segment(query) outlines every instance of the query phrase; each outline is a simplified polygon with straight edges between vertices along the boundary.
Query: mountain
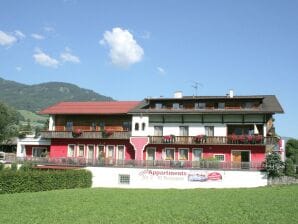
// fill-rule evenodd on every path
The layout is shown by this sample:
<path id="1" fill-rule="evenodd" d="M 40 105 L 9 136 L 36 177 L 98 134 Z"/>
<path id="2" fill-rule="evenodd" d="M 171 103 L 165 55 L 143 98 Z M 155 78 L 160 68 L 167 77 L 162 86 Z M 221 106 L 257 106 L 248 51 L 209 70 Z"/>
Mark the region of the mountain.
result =
<path id="1" fill-rule="evenodd" d="M 28 85 L 12 81 L 7 80 L 0 78 L 0 101 L 1 101 L 19 110 L 27 110 L 33 112 L 39 111 L 44 108 L 54 104 L 61 101 L 114 101 L 111 97 L 104 96 L 97 93 L 91 90 L 78 87 L 78 86 L 73 84 L 61 82 L 52 82 L 44 83 L 33 85 Z"/>

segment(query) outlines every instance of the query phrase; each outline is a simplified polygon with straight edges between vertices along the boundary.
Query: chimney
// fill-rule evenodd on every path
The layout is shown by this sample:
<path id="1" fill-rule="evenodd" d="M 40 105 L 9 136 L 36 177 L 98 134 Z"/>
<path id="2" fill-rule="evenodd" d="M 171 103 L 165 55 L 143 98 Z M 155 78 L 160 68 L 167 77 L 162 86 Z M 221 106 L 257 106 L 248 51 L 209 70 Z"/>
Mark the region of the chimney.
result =
<path id="1" fill-rule="evenodd" d="M 174 92 L 174 98 L 182 98 L 183 96 L 182 91 L 178 91 Z"/>
<path id="2" fill-rule="evenodd" d="M 231 98 L 235 97 L 234 96 L 234 91 L 231 89 L 230 88 L 228 96 Z"/>

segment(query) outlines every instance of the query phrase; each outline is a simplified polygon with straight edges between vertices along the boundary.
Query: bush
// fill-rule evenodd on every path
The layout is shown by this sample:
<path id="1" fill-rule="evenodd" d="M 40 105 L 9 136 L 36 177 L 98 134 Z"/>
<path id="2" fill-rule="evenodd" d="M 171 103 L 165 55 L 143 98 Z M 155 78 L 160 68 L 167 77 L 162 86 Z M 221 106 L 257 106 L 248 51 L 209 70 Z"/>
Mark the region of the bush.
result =
<path id="1" fill-rule="evenodd" d="M 265 164 L 266 170 L 268 174 L 269 177 L 278 177 L 282 175 L 283 174 L 284 166 L 284 162 L 281 161 L 281 158 L 279 154 L 275 152 L 272 153 L 267 155 L 266 157 Z"/>
<path id="2" fill-rule="evenodd" d="M 296 175 L 295 170 L 295 168 L 294 163 L 292 159 L 288 158 L 285 162 L 285 175 L 288 176 L 294 176 Z"/>
<path id="3" fill-rule="evenodd" d="M 4 168 L 4 164 L 0 162 L 0 170 L 1 172 Z"/>
<path id="4" fill-rule="evenodd" d="M 33 163 L 30 161 L 24 161 L 23 165 L 20 167 L 20 171 L 29 171 L 33 169 Z"/>
<path id="5" fill-rule="evenodd" d="M 11 169 L 13 171 L 17 171 L 17 163 L 12 163 L 11 166 L 10 170 Z"/>
<path id="6" fill-rule="evenodd" d="M 23 171 L 14 171 L 9 170 L 0 172 L 0 194 L 10 193 L 31 192 L 44 191 L 60 189 L 85 188 L 91 187 L 92 181 L 92 175 L 90 171 L 84 170 L 71 170 L 55 171 L 51 170 L 47 171 L 31 170 L 25 172 Z"/>

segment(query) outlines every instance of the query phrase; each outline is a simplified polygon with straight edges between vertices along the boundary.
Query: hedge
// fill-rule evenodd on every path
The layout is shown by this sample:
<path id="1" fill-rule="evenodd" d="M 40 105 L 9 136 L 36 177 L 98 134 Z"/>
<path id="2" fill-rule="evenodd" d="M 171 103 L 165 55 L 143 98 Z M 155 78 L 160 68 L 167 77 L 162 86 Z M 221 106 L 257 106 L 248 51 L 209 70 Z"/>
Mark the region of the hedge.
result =
<path id="1" fill-rule="evenodd" d="M 84 170 L 71 170 L 55 171 L 51 170 L 47 171 L 39 171 L 35 170 L 27 171 L 17 171 L 5 170 L 0 172 L 0 194 L 10 193 L 31 192 L 46 191 L 51 190 L 62 189 L 83 188 L 87 188 L 91 187 L 92 181 L 92 175 L 90 171 Z"/>

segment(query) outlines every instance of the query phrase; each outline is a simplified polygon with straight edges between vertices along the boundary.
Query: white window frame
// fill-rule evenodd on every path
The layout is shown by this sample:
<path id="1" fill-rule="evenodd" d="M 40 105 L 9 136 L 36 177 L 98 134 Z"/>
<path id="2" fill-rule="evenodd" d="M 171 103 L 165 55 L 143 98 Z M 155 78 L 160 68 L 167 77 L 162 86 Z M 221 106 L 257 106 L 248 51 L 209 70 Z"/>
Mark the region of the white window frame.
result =
<path id="1" fill-rule="evenodd" d="M 117 145 L 116 150 L 116 160 L 118 160 L 118 155 L 119 151 L 117 150 L 119 150 L 119 146 L 122 147 L 123 147 L 124 151 L 124 156 L 123 160 L 125 160 L 126 156 L 125 158 L 126 150 L 126 149 L 125 145 Z"/>
<path id="2" fill-rule="evenodd" d="M 189 148 L 178 148 L 178 160 L 187 161 L 189 160 Z M 180 150 L 187 150 L 187 159 L 181 159 L 180 152 Z"/>
<path id="3" fill-rule="evenodd" d="M 146 148 L 146 160 L 148 160 L 148 149 L 153 149 L 154 151 L 154 160 L 156 160 L 156 147 L 150 147 Z"/>
<path id="4" fill-rule="evenodd" d="M 223 156 L 224 160 L 217 160 L 220 162 L 225 162 L 226 161 L 226 157 L 225 154 L 219 153 L 217 154 L 213 154 L 213 157 L 215 160 L 216 156 Z"/>
<path id="5" fill-rule="evenodd" d="M 164 158 L 163 159 L 167 161 L 171 161 L 175 161 L 175 148 L 167 147 L 163 149 L 164 153 L 163 151 L 164 155 Z M 174 151 L 174 155 L 172 160 L 171 159 L 167 159 L 166 154 L 167 149 L 172 150 Z"/>
<path id="6" fill-rule="evenodd" d="M 86 148 L 84 144 L 78 144 L 76 148 L 77 153 L 76 151 L 76 157 L 80 157 L 81 158 L 85 157 L 86 152 L 85 154 L 85 152 Z M 83 146 L 83 156 L 80 156 L 80 146 Z"/>
<path id="7" fill-rule="evenodd" d="M 94 144 L 89 144 L 87 145 L 86 154 L 86 159 L 90 159 L 89 156 L 89 147 L 92 146 L 93 146 L 93 152 L 94 154 L 92 159 L 93 159 L 97 158 L 94 156 L 96 156 L 95 152 L 96 154 L 96 149 Z"/>
<path id="8" fill-rule="evenodd" d="M 106 158 L 113 159 L 114 159 L 115 155 L 115 145 L 107 145 L 106 148 Z M 111 158 L 109 158 L 109 147 L 113 147 L 113 157 Z"/>
<path id="9" fill-rule="evenodd" d="M 75 153 L 76 149 L 76 145 L 74 144 L 68 144 L 67 153 L 67 157 L 68 157 L 72 158 L 76 156 Z M 73 152 L 73 156 L 70 156 L 70 146 L 73 146 L 74 148 Z"/>
<path id="10" fill-rule="evenodd" d="M 106 154 L 105 151 L 105 145 L 99 144 L 98 144 L 96 148 L 96 157 L 98 160 L 99 156 L 99 147 L 103 147 L 103 154 L 104 154 L 102 158 L 103 158 L 107 157 L 104 155 Z"/>
<path id="11" fill-rule="evenodd" d="M 203 160 L 203 148 L 192 148 L 192 161 L 200 161 L 202 158 Z M 193 159 L 195 158 L 194 154 L 194 150 L 200 150 L 201 152 L 201 157 L 200 160 L 195 160 Z"/>

